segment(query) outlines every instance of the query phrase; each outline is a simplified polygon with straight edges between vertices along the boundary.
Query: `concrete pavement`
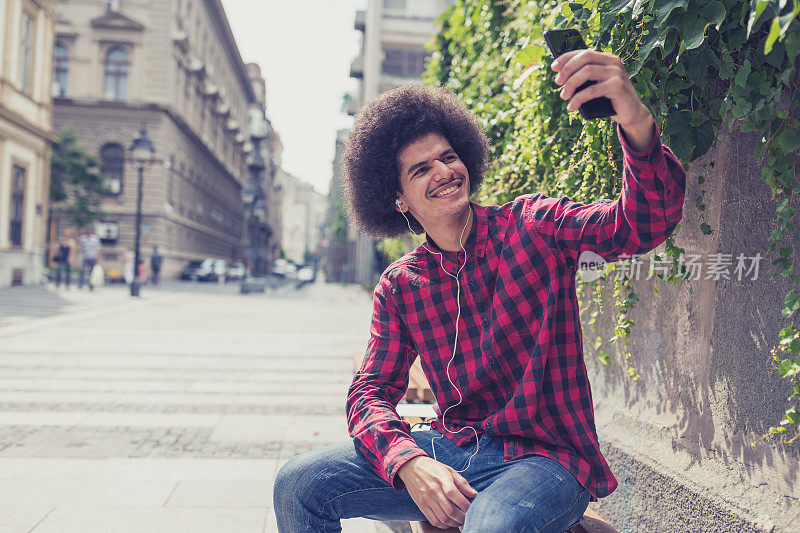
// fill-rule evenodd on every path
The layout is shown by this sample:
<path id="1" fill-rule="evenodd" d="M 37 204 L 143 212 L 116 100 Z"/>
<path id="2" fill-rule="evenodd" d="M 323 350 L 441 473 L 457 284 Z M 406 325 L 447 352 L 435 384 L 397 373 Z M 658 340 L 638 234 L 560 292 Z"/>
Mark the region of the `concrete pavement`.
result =
<path id="1" fill-rule="evenodd" d="M 189 532 L 276 532 L 271 494 L 274 476 L 280 465 L 296 453 L 347 439 L 343 405 L 352 374 L 351 353 L 362 349 L 367 339 L 371 308 L 369 294 L 361 289 L 316 283 L 296 291 L 288 286 L 271 294 L 238 295 L 236 286 L 167 283 L 162 289 L 144 288 L 141 299 L 130 298 L 123 287 L 103 287 L 93 292 L 19 287 L 0 291 L 0 533 Z M 345 532 L 390 531 L 386 526 L 370 520 L 347 520 Z"/>

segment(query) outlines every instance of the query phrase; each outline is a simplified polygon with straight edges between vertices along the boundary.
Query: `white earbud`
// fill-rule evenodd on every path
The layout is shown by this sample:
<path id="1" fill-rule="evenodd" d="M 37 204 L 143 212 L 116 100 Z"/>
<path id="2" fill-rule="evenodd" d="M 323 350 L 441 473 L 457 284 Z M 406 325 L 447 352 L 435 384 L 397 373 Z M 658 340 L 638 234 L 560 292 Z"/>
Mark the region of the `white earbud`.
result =
<path id="1" fill-rule="evenodd" d="M 400 199 L 396 199 L 395 203 L 396 205 L 396 206 L 400 207 L 402 205 L 402 201 Z"/>

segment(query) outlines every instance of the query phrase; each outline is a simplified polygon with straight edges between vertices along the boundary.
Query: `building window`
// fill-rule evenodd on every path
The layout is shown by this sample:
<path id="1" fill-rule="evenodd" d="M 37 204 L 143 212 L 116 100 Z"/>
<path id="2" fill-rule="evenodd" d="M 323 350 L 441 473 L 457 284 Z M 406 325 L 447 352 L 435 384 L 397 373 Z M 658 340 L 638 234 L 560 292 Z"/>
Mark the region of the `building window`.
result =
<path id="1" fill-rule="evenodd" d="M 382 71 L 386 74 L 401 77 L 410 77 L 417 78 L 421 76 L 425 68 L 428 58 L 428 54 L 423 50 L 400 48 L 384 48 L 385 57 L 382 66 Z"/>
<path id="2" fill-rule="evenodd" d="M 119 234 L 119 226 L 117 222 L 110 221 L 94 222 L 94 232 L 104 244 L 113 244 L 118 240 Z"/>
<path id="3" fill-rule="evenodd" d="M 11 209 L 10 232 L 10 241 L 12 246 L 22 246 L 22 236 L 24 212 L 24 197 L 26 169 L 22 167 L 14 164 L 12 172 Z"/>
<path id="4" fill-rule="evenodd" d="M 390 11 L 397 11 L 404 12 L 406 8 L 406 0 L 384 0 L 383 4 L 385 10 Z"/>
<path id="5" fill-rule="evenodd" d="M 65 97 L 67 92 L 68 62 L 69 61 L 67 47 L 60 43 L 57 43 L 54 50 L 54 73 L 55 95 L 58 97 Z"/>
<path id="6" fill-rule="evenodd" d="M 28 12 L 23 9 L 22 13 L 20 33 L 19 72 L 19 76 L 22 92 L 29 93 L 31 89 L 31 81 L 33 53 L 33 16 Z"/>
<path id="7" fill-rule="evenodd" d="M 104 97 L 108 99 L 119 100 L 127 100 L 128 74 L 130 65 L 127 51 L 119 47 L 115 47 L 108 52 L 105 62 Z"/>
<path id="8" fill-rule="evenodd" d="M 109 193 L 116 195 L 121 194 L 122 190 L 124 163 L 124 148 L 118 144 L 105 144 L 100 151 L 100 158 L 102 163 L 101 172 L 104 177 L 104 182 Z"/>

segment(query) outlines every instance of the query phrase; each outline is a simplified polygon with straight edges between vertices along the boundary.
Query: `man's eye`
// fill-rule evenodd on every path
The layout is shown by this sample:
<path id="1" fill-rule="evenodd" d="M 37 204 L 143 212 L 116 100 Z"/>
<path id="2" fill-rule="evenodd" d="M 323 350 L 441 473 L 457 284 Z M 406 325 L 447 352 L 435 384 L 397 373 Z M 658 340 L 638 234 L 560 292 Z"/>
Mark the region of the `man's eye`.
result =
<path id="1" fill-rule="evenodd" d="M 444 158 L 445 163 L 446 162 L 450 162 L 458 158 L 454 155 L 449 155 Z"/>
<path id="2" fill-rule="evenodd" d="M 420 175 L 426 171 L 427 171 L 427 167 L 422 167 L 417 170 L 417 172 L 416 170 L 412 176 L 413 177 Z"/>

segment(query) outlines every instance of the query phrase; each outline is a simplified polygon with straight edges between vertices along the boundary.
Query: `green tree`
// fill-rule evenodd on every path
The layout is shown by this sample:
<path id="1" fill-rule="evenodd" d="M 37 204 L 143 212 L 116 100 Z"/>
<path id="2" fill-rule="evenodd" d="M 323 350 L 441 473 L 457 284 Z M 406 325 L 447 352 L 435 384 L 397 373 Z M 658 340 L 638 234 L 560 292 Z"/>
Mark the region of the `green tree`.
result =
<path id="1" fill-rule="evenodd" d="M 79 228 L 87 226 L 102 217 L 101 196 L 107 193 L 103 177 L 99 170 L 100 160 L 96 157 L 89 155 L 77 145 L 77 137 L 73 131 L 65 130 L 53 147 L 51 165 L 50 205 L 52 211 L 59 211 L 65 214 L 70 225 Z"/>

